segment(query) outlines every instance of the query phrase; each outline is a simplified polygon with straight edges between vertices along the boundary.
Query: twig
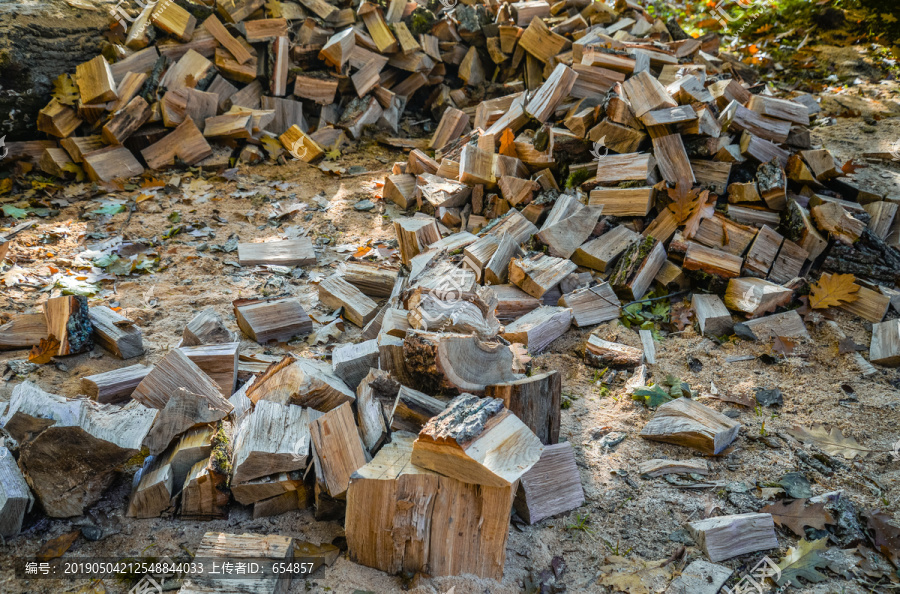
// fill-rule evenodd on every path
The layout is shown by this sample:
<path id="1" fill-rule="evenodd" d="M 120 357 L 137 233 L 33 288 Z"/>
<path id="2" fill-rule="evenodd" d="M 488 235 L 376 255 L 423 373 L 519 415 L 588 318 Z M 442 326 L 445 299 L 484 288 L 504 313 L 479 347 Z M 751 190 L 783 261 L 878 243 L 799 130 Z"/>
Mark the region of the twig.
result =
<path id="1" fill-rule="evenodd" d="M 664 299 L 677 297 L 688 293 L 688 290 L 684 290 L 679 292 L 675 293 L 654 298 L 646 299 L 639 300 L 631 302 L 622 306 L 623 308 L 628 307 L 635 304 L 644 303 L 648 303 L 658 301 Z"/>

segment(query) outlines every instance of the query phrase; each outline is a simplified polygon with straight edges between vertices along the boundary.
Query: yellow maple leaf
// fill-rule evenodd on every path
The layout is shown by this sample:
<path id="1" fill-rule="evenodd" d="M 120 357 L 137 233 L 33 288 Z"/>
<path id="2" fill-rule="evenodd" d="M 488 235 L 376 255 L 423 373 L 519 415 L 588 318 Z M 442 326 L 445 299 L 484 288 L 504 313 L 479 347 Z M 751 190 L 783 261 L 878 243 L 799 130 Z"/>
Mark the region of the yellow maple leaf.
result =
<path id="1" fill-rule="evenodd" d="M 857 293 L 860 287 L 855 282 L 855 276 L 851 274 L 829 274 L 825 273 L 820 278 L 818 282 L 812 285 L 809 300 L 810 307 L 816 309 L 822 309 L 855 301 L 858 297 Z"/>
<path id="2" fill-rule="evenodd" d="M 80 98 L 80 94 L 72 76 L 68 74 L 62 74 L 54 80 L 53 87 L 52 96 L 61 104 L 70 106 L 74 106 Z"/>
<path id="3" fill-rule="evenodd" d="M 47 338 L 41 338 L 39 344 L 32 347 L 28 357 L 29 362 L 41 365 L 49 363 L 52 358 L 58 354 L 60 347 L 60 341 L 52 334 Z"/>
<path id="4" fill-rule="evenodd" d="M 666 191 L 673 202 L 668 207 L 675 216 L 679 224 L 683 223 L 692 216 L 699 206 L 700 193 L 699 190 L 692 190 L 690 186 L 678 181 L 674 189 L 670 188 Z"/>

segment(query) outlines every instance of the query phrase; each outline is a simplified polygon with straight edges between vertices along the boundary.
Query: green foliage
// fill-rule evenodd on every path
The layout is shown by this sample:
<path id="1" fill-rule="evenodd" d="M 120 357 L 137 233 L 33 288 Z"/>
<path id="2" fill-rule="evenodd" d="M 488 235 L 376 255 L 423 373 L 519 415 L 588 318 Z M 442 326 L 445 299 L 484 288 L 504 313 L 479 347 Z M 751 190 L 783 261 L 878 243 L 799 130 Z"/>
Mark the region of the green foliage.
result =
<path id="1" fill-rule="evenodd" d="M 683 382 L 678 378 L 669 374 L 663 382 L 649 386 L 641 387 L 635 390 L 632 396 L 633 400 L 640 401 L 649 408 L 654 408 L 680 397 L 688 397 L 691 395 L 685 393 Z"/>
<path id="2" fill-rule="evenodd" d="M 603 539 L 604 544 L 608 549 L 612 555 L 619 556 L 626 556 L 632 551 L 633 547 L 629 547 L 626 551 L 620 552 L 620 544 L 617 539 L 615 546 L 613 547 L 610 542 Z"/>
<path id="3" fill-rule="evenodd" d="M 578 513 L 575 517 L 575 522 L 567 524 L 565 528 L 568 531 L 581 531 L 589 534 L 593 534 L 593 530 L 587 526 L 590 521 L 590 514 L 583 514 Z"/>
<path id="4" fill-rule="evenodd" d="M 665 299 L 652 302 L 642 301 L 631 304 L 625 307 L 621 319 L 622 324 L 628 328 L 635 326 L 640 329 L 651 331 L 656 342 L 662 340 L 658 330 L 658 324 L 670 322 L 671 307 L 669 302 Z M 646 299 L 664 296 L 666 292 L 656 296 L 654 291 L 647 295 Z"/>

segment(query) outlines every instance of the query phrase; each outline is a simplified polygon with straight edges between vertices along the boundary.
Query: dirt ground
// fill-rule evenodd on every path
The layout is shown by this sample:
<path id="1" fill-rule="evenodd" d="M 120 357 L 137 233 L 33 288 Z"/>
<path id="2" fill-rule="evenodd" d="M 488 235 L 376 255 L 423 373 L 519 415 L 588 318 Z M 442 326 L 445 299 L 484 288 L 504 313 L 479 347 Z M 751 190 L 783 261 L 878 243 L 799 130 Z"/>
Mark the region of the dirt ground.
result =
<path id="1" fill-rule="evenodd" d="M 567 566 L 559 581 L 571 592 L 606 592 L 596 581 L 605 558 L 615 552 L 649 560 L 667 559 L 681 547 L 683 523 L 708 516 L 756 511 L 773 498 L 759 489 L 791 471 L 803 472 L 817 495 L 840 489 L 859 510 L 877 507 L 900 519 L 900 460 L 891 453 L 900 436 L 900 372 L 884 368 L 864 379 L 849 355 L 837 355 L 837 339 L 823 326 L 809 328 L 813 340 L 799 344 L 794 354 L 768 365 L 759 358 L 729 363 L 729 356 L 769 354 L 770 346 L 744 341 L 717 343 L 690 330 L 666 336 L 657 344 L 658 362 L 651 370 L 654 381 L 673 374 L 689 384 L 709 406 L 732 415 L 743 425 L 739 437 L 726 454 L 708 459 L 711 470 L 702 489 L 673 485 L 662 478 L 640 479 L 637 464 L 652 458 L 690 459 L 700 457 L 686 448 L 642 440 L 637 436 L 652 413 L 623 393 L 623 378 L 616 379 L 606 397 L 576 352 L 587 333 L 573 329 L 535 360 L 535 368 L 561 370 L 568 408 L 563 411 L 561 437 L 574 444 L 586 498 L 583 508 L 529 527 L 516 520 L 510 530 L 503 583 L 471 577 L 419 578 L 409 587 L 417 594 L 513 593 L 527 590 L 527 582 L 560 555 Z M 10 258 L 22 270 L 18 285 L 0 290 L 0 321 L 13 314 L 41 311 L 48 279 L 75 266 L 80 253 L 97 243 L 120 235 L 135 243 L 160 237 L 174 225 L 170 217 L 176 210 L 186 231 L 160 242 L 155 250 L 165 270 L 106 281 L 91 303 L 118 306 L 142 329 L 146 355 L 127 362 L 152 364 L 178 343 L 184 325 L 201 309 L 212 306 L 237 330 L 230 302 L 247 296 L 292 294 L 322 317 L 329 312 L 316 307 L 315 282 L 329 273 L 357 247 L 394 238 L 391 219 L 402 214 L 396 206 L 379 202 L 377 185 L 400 153 L 368 141 L 344 152 L 340 164 L 361 166 L 367 173 L 339 178 L 302 163 L 242 168 L 234 181 L 193 182 L 189 173 L 179 172 L 181 186 L 120 192 L 114 198 L 128 200 L 153 194 L 137 203 L 135 212 L 84 220 L 107 196 L 86 197 L 71 189 L 68 204 L 58 203 L 59 213 L 18 236 Z M 32 557 L 45 542 L 88 522 L 104 530 L 98 542 L 79 537 L 65 555 L 115 558 L 143 555 L 178 557 L 196 549 L 205 531 L 277 533 L 316 543 L 330 542 L 344 533 L 339 522 L 315 522 L 311 509 L 253 521 L 249 509 L 233 503 L 227 521 L 195 522 L 176 519 L 134 520 L 123 516 L 135 467 L 129 467 L 86 518 L 55 520 L 32 512 L 21 535 L 0 545 L 0 593 L 125 592 L 130 587 L 116 582 L 94 583 L 15 579 L 10 568 L 13 557 Z M 824 101 L 867 106 L 860 118 L 837 118 L 834 125 L 814 129 L 814 138 L 842 159 L 890 147 L 900 139 L 895 91 L 874 85 L 843 94 L 832 94 Z M 213 250 L 232 238 L 256 241 L 307 234 L 321 249 L 319 263 L 298 276 L 236 266 L 237 254 Z M 784 433 L 794 424 L 809 426 L 814 422 L 836 427 L 876 452 L 825 475 L 807 465 L 796 456 L 803 447 Z M 397 592 L 410 585 L 402 579 L 353 563 L 343 554 L 332 566 L 320 569 L 308 580 L 295 580 L 290 592 Z M 122 362 L 97 346 L 93 352 L 59 359 L 26 375 L 46 391 L 77 398 L 83 376 L 123 366 Z M 900 198 L 900 163 L 873 162 L 856 174 L 857 179 L 894 198 Z M 720 394 L 752 396 L 755 388 L 781 388 L 784 406 L 754 410 L 703 396 L 714 389 Z M 266 348 L 244 338 L 241 353 L 324 357 L 329 349 L 302 341 Z M 794 590 L 826 594 L 874 591 L 828 572 L 829 580 Z M 871 324 L 838 312 L 838 325 L 859 344 L 869 344 Z M 639 346 L 638 333 L 613 321 L 601 327 L 601 337 Z M 767 553 L 780 559 L 799 539 L 779 528 L 779 550 Z M 740 574 L 760 560 L 761 553 L 723 562 Z M 304 207 L 290 219 L 278 221 L 268 215 L 297 202 Z M 0 403 L 23 378 L 7 373 L 0 387 Z M 26 351 L 0 352 L 0 372 L 8 361 L 26 359 Z M 603 439 L 616 431 L 627 435 L 617 446 L 603 447 Z M 349 323 L 337 342 L 353 342 L 359 331 Z M 353 206 L 366 198 L 377 203 L 373 211 L 359 212 Z M 688 546 L 688 559 L 705 558 L 695 547 Z M 172 172 L 159 178 L 172 183 Z"/>

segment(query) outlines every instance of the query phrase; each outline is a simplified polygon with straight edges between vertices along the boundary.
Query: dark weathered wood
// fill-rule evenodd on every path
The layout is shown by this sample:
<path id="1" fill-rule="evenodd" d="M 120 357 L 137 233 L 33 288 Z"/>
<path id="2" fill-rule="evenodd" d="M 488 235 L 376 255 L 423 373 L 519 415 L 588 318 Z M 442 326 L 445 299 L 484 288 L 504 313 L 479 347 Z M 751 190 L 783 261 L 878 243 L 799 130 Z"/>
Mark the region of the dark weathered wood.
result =
<path id="1" fill-rule="evenodd" d="M 584 504 L 585 499 L 575 455 L 570 442 L 546 446 L 540 459 L 532 468 L 521 477 L 514 504 L 517 513 L 529 524 L 534 524 L 546 518 L 571 511 Z"/>
<path id="2" fill-rule="evenodd" d="M 485 396 L 502 400 L 507 409 L 520 418 L 535 434 L 544 445 L 558 443 L 559 434 L 561 391 L 562 380 L 558 371 L 551 371 L 510 382 L 491 385 L 486 388 Z"/>

